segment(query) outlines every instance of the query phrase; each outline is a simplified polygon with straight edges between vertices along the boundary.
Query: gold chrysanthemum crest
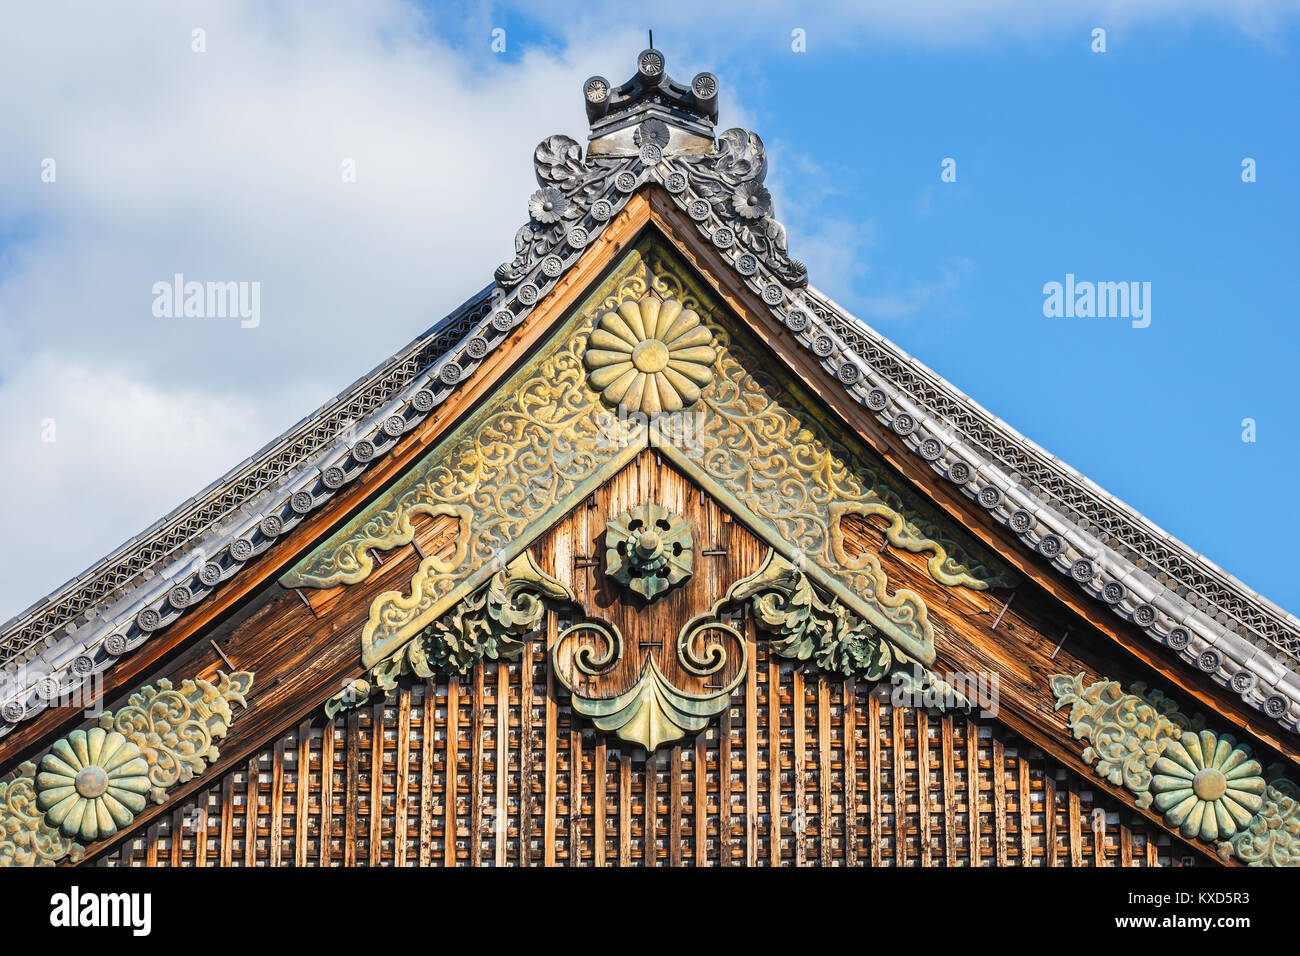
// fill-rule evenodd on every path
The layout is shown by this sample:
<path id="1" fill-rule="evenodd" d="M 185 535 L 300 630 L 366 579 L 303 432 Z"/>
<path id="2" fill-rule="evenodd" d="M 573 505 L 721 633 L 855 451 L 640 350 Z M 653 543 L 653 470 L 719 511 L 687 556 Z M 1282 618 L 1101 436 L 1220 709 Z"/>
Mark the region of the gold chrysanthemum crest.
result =
<path id="1" fill-rule="evenodd" d="M 1165 824 L 1179 828 L 1184 835 L 1210 841 L 1229 838 L 1249 825 L 1255 814 L 1263 807 L 1266 785 L 1260 763 L 1252 759 L 1248 749 L 1240 745 L 1229 735 L 1203 729 L 1199 734 L 1189 732 L 1167 746 L 1155 764 L 1151 790 L 1155 795 L 1155 806 L 1165 813 Z"/>
<path id="2" fill-rule="evenodd" d="M 629 412 L 655 413 L 679 411 L 695 403 L 714 378 L 713 365 L 717 358 L 711 332 L 694 310 L 685 308 L 674 298 L 663 300 L 648 295 L 638 301 L 629 299 L 602 315 L 590 338 L 583 360 L 589 371 L 589 382 L 608 404 L 622 407 Z"/>

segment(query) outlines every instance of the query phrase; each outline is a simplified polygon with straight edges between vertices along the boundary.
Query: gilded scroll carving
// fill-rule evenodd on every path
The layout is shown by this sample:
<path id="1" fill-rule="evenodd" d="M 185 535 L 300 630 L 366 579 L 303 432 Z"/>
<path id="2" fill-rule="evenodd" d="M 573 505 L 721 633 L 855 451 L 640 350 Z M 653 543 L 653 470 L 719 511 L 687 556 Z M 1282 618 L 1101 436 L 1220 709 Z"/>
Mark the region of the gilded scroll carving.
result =
<path id="1" fill-rule="evenodd" d="M 429 575 L 454 576 L 465 563 L 473 514 L 472 509 L 463 504 L 415 500 L 405 507 L 397 507 L 393 502 L 384 507 L 369 509 L 344 528 L 341 545 L 331 553 L 329 560 L 315 560 L 299 566 L 282 578 L 285 587 L 327 588 L 361 582 L 374 570 L 373 549 L 387 550 L 411 543 L 415 530 L 412 519 L 418 515 L 436 516 L 449 515 L 458 518 L 459 532 L 455 539 L 455 554 L 444 562 L 433 555 L 427 558 Z"/>
<path id="2" fill-rule="evenodd" d="M 1055 675 L 1049 681 L 1058 709 L 1069 704 L 1071 708 L 1067 721 L 1076 739 L 1088 739 L 1091 745 L 1083 751 L 1084 762 L 1096 764 L 1096 772 L 1113 784 L 1123 786 L 1136 795 L 1138 807 L 1150 808 L 1153 797 L 1150 791 L 1154 765 L 1165 747 L 1195 725 L 1179 711 L 1175 703 L 1157 690 L 1143 697 L 1144 685 L 1134 685 L 1138 693 L 1125 693 L 1117 681 L 1102 680 L 1088 684 L 1081 673 L 1075 676 Z"/>
<path id="3" fill-rule="evenodd" d="M 895 528 L 895 546 L 932 552 L 928 566 L 938 582 L 953 586 L 987 587 L 1011 582 L 1011 575 L 974 541 L 957 540 L 928 505 L 889 474 L 853 436 L 842 437 L 813 398 L 787 376 L 774 374 L 758 343 L 742 329 L 730 330 L 722 309 L 679 260 L 652 238 L 635 247 L 527 366 L 499 386 L 494 398 L 452 432 L 353 523 L 336 533 L 281 580 L 289 587 L 354 582 L 367 574 L 369 552 L 410 541 L 410 515 L 442 509 L 468 509 L 462 523 L 463 560 L 441 564 L 426 558 L 405 590 L 384 592 L 373 601 L 362 636 L 362 661 L 367 668 L 382 662 L 490 578 L 571 508 L 655 440 L 660 452 L 817 583 L 904 653 L 926 664 L 933 658 L 932 637 L 923 605 L 910 591 L 889 592 L 876 555 L 850 556 L 837 544 L 839 507 L 883 515 Z M 711 362 L 692 380 L 700 392 L 679 391 L 683 412 L 610 412 L 591 378 L 614 365 L 586 358 L 599 349 L 602 317 L 634 315 L 644 323 L 648 308 L 657 325 L 673 312 L 670 328 L 692 313 L 690 335 L 708 335 Z"/>
<path id="4" fill-rule="evenodd" d="M 1136 805 L 1163 813 L 1165 825 L 1187 837 L 1217 844 L 1216 851 L 1224 860 L 1234 856 L 1252 866 L 1300 866 L 1300 790 L 1293 781 L 1279 776 L 1267 784 L 1261 767 L 1248 748 L 1230 736 L 1204 727 L 1203 717 L 1188 718 L 1169 698 L 1136 682 L 1127 694 L 1118 682 L 1103 679 L 1089 684 L 1081 672 L 1074 676 L 1054 675 L 1048 680 L 1059 707 L 1070 705 L 1067 721 L 1076 738 L 1090 741 L 1081 756 L 1112 784 L 1122 786 L 1136 796 Z"/>
<path id="5" fill-rule="evenodd" d="M 859 503 L 834 502 L 829 508 L 832 552 L 837 562 L 844 567 L 854 569 L 866 567 L 871 556 L 866 554 L 855 556 L 848 554 L 842 522 L 844 518 L 853 515 L 865 517 L 878 516 L 889 522 L 885 532 L 887 541 L 893 546 L 912 553 L 929 554 L 927 569 L 934 580 L 948 586 L 962 586 L 977 590 L 986 589 L 999 578 L 981 567 L 972 569 L 948 553 L 948 545 L 928 537 L 902 513 L 880 503 L 871 502 Z"/>
<path id="6" fill-rule="evenodd" d="M 1300 787 L 1288 779 L 1276 779 L 1266 787 L 1262 809 L 1243 828 L 1228 840 L 1219 844 L 1218 851 L 1222 858 L 1227 859 L 1234 855 L 1248 866 L 1300 866 Z"/>
<path id="7" fill-rule="evenodd" d="M 74 730 L 54 743 L 38 761 L 26 761 L 18 767 L 14 777 L 0 783 L 0 866 L 50 866 L 67 859 L 77 863 L 84 855 L 84 844 L 110 837 L 129 825 L 146 808 L 146 796 L 158 804 L 165 801 L 168 790 L 200 773 L 220 756 L 215 742 L 225 736 L 233 719 L 232 704 L 244 706 L 255 675 L 244 671 L 229 674 L 219 671 L 216 684 L 200 679 L 186 679 L 178 688 L 165 678 L 132 694 L 123 708 L 101 715 L 97 728 Z"/>
<path id="8" fill-rule="evenodd" d="M 616 627 L 599 621 L 585 621 L 565 630 L 551 650 L 556 676 L 569 693 L 574 711 L 592 719 L 597 727 L 651 750 L 701 730 L 728 706 L 730 693 L 742 680 L 747 663 L 744 638 L 731 621 L 748 612 L 771 641 L 772 651 L 779 657 L 812 664 L 836 676 L 876 681 L 895 671 L 911 682 L 917 673 L 937 682 L 921 663 L 884 637 L 880 631 L 771 549 L 757 571 L 734 583 L 712 608 L 683 624 L 674 642 L 677 665 L 692 678 L 715 678 L 704 688 L 687 689 L 676 685 L 665 673 L 653 648 L 641 648 L 635 683 L 621 690 L 610 686 L 630 650 Z M 936 697 L 966 708 L 970 704 L 955 689 L 939 681 L 943 694 Z M 924 611 L 924 603 L 914 595 L 916 604 Z"/>
<path id="9" fill-rule="evenodd" d="M 37 765 L 30 760 L 18 765 L 15 778 L 0 782 L 0 867 L 52 866 L 66 858 L 72 862 L 79 862 L 84 857 L 84 847 L 62 833 L 59 827 L 47 822 L 43 811 L 38 808 L 35 778 Z"/>
<path id="10" fill-rule="evenodd" d="M 882 638 L 878 630 L 836 599 L 818 591 L 807 575 L 770 550 L 764 563 L 757 572 L 731 589 L 727 597 L 733 602 L 750 602 L 757 624 L 772 635 L 773 650 L 780 656 L 801 662 L 812 660 L 822 669 L 843 676 L 861 676 L 874 681 L 884 676 L 898 663 L 911 662 L 911 658 Z"/>
<path id="11" fill-rule="evenodd" d="M 364 704 L 373 693 L 394 688 L 400 676 L 430 677 L 436 673 L 465 675 L 483 659 L 504 660 L 517 658 L 527 639 L 543 625 L 546 601 L 572 601 L 572 591 L 537 567 L 530 553 L 526 551 L 504 569 L 494 574 L 487 584 L 458 603 L 395 652 L 370 667 L 366 677 L 353 682 L 324 705 L 327 717 Z"/>

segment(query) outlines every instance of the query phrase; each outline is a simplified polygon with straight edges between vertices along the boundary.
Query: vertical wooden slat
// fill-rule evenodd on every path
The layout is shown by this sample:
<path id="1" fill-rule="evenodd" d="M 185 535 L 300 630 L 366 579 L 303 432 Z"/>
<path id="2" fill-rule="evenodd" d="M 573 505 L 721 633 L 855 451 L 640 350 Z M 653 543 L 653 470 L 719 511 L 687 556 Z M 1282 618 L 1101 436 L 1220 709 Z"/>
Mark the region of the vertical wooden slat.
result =
<path id="1" fill-rule="evenodd" d="M 679 744 L 671 749 L 669 773 L 670 806 L 669 813 L 669 865 L 675 867 L 682 865 L 682 850 L 681 821 L 683 810 L 681 777 L 682 773 L 682 749 Z"/>
<path id="2" fill-rule="evenodd" d="M 307 854 L 308 844 L 309 812 L 311 789 L 310 756 L 311 724 L 310 720 L 304 720 L 298 727 L 298 748 L 296 761 L 295 814 L 295 848 L 294 863 L 295 867 L 306 867 L 308 861 Z"/>
<path id="3" fill-rule="evenodd" d="M 769 846 L 770 864 L 774 867 L 781 865 L 782 816 L 780 783 L 781 775 L 780 696 L 780 670 L 774 654 L 768 653 L 768 763 L 769 785 Z"/>
<path id="4" fill-rule="evenodd" d="M 906 777 L 906 752 L 905 709 L 897 707 L 892 707 L 892 732 L 895 860 L 897 866 L 907 866 L 906 832 L 907 828 Z"/>
<path id="5" fill-rule="evenodd" d="M 698 867 L 708 866 L 707 853 L 708 844 L 707 823 L 707 776 L 706 733 L 700 733 L 696 739 L 694 757 L 693 799 L 694 803 L 694 864 Z"/>
<path id="6" fill-rule="evenodd" d="M 973 720 L 968 719 L 965 724 L 966 742 L 967 797 L 968 811 L 968 839 L 971 867 L 981 867 L 982 843 L 981 808 L 981 789 L 979 769 L 978 728 Z"/>
<path id="7" fill-rule="evenodd" d="M 149 825 L 146 831 L 146 866 L 150 868 L 156 868 L 158 864 L 158 856 L 159 824 L 155 822 Z"/>
<path id="8" fill-rule="evenodd" d="M 1077 785 L 1073 775 L 1067 775 L 1067 800 L 1069 831 L 1070 857 L 1071 867 L 1079 867 L 1083 865 L 1082 829 L 1080 803 Z"/>
<path id="9" fill-rule="evenodd" d="M 370 786 L 369 812 L 368 862 L 371 867 L 381 866 L 382 860 L 382 786 L 383 774 L 384 716 L 385 704 L 382 698 L 373 707 L 371 726 Z"/>
<path id="10" fill-rule="evenodd" d="M 257 812 L 259 781 L 259 761 L 256 754 L 249 759 L 246 774 L 245 833 L 246 839 L 244 863 L 246 867 L 256 866 L 257 818 Z"/>
<path id="11" fill-rule="evenodd" d="M 953 744 L 954 724 L 952 713 L 946 713 L 942 716 L 940 729 L 942 760 L 941 770 L 942 778 L 944 849 L 944 865 L 949 867 L 958 865 L 957 847 L 958 843 L 957 830 L 958 819 L 955 780 L 955 765 Z"/>
<path id="12" fill-rule="evenodd" d="M 485 731 L 484 720 L 484 668 L 480 666 L 473 669 L 473 696 L 471 708 L 470 805 L 470 842 L 469 865 L 475 868 L 482 863 L 484 793 L 483 788 L 483 739 Z"/>
<path id="13" fill-rule="evenodd" d="M 880 750 L 881 746 L 881 717 L 879 696 L 872 690 L 867 695 L 869 748 L 868 752 L 869 764 L 869 789 L 870 811 L 869 819 L 870 859 L 871 866 L 878 867 L 883 865 L 883 825 L 881 817 L 882 798 Z"/>
<path id="14" fill-rule="evenodd" d="M 327 720 L 323 726 L 321 754 L 322 779 L 321 788 L 321 812 L 319 858 L 319 867 L 329 867 L 332 863 L 333 809 L 335 725 L 333 720 Z"/>
<path id="15" fill-rule="evenodd" d="M 234 822 L 234 773 L 229 773 L 222 782 L 222 788 L 219 861 L 222 867 L 229 867 L 233 865 Z"/>
<path id="16" fill-rule="evenodd" d="M 533 766 L 532 753 L 533 739 L 532 728 L 534 673 L 535 662 L 534 645 L 530 642 L 525 647 L 520 660 L 520 692 L 519 801 L 519 866 L 531 866 L 531 844 L 533 805 Z"/>
<path id="17" fill-rule="evenodd" d="M 182 854 L 184 830 L 185 823 L 183 806 L 179 806 L 172 812 L 171 829 L 171 841 L 169 857 L 169 863 L 172 868 L 179 868 L 182 864 Z"/>
<path id="18" fill-rule="evenodd" d="M 286 744 L 285 737 L 281 736 L 276 742 L 273 750 L 269 840 L 269 867 L 277 868 L 281 865 L 283 816 L 284 762 Z"/>
<path id="19" fill-rule="evenodd" d="M 1044 767 L 1044 841 L 1045 865 L 1049 867 L 1056 867 L 1058 862 L 1056 819 L 1056 785 L 1054 767 L 1049 760 Z"/>
<path id="20" fill-rule="evenodd" d="M 1120 823 L 1120 862 L 1122 867 L 1129 867 L 1133 865 L 1133 836 L 1132 831 L 1128 826 Z"/>
<path id="21" fill-rule="evenodd" d="M 624 867 L 632 866 L 631 843 L 631 824 L 632 804 L 631 781 L 631 756 L 625 752 L 620 752 L 619 809 L 619 866 Z"/>
<path id="22" fill-rule="evenodd" d="M 359 801 L 358 786 L 359 764 L 359 711 L 353 710 L 348 713 L 346 722 L 344 804 L 345 813 L 344 824 L 343 864 L 346 868 L 356 866 L 357 814 Z"/>
<path id="23" fill-rule="evenodd" d="M 831 758 L 831 734 L 830 730 L 829 681 L 821 674 L 817 683 L 817 697 L 818 795 L 819 817 L 818 829 L 819 861 L 822 867 L 832 866 L 832 834 L 831 811 L 832 807 L 831 780 L 832 773 Z"/>
<path id="24" fill-rule="evenodd" d="M 801 867 L 806 865 L 806 808 L 805 804 L 806 778 L 805 762 L 806 742 L 804 682 L 803 674 L 796 666 L 792 671 L 793 747 L 793 799 L 795 866 Z"/>
<path id="25" fill-rule="evenodd" d="M 718 773 L 719 815 L 719 866 L 729 866 L 734 863 L 734 852 L 732 770 L 732 707 L 729 705 L 719 718 L 719 750 Z"/>
<path id="26" fill-rule="evenodd" d="M 844 810 L 845 864 L 851 867 L 857 865 L 857 800 L 856 759 L 857 753 L 856 730 L 857 697 L 855 679 L 849 678 L 843 683 L 844 743 L 843 771 L 844 775 Z"/>
<path id="27" fill-rule="evenodd" d="M 1019 783 L 1020 820 L 1019 828 L 1022 854 L 1021 859 L 1022 865 L 1028 867 L 1033 865 L 1032 852 L 1032 800 L 1029 761 L 1025 755 L 1026 744 L 1022 741 L 1018 749 L 1017 759 Z"/>
<path id="28" fill-rule="evenodd" d="M 398 687 L 398 699 L 395 780 L 393 866 L 405 867 L 408 837 L 408 800 L 410 744 L 411 728 L 410 722 L 411 690 L 406 687 Z"/>
<path id="29" fill-rule="evenodd" d="M 454 868 L 457 864 L 456 846 L 458 838 L 459 778 L 459 717 L 460 695 L 459 676 L 453 674 L 448 678 L 446 713 L 446 777 L 444 789 L 444 865 Z"/>
<path id="30" fill-rule="evenodd" d="M 758 865 L 758 775 L 759 771 L 757 752 L 758 731 L 757 716 L 757 651 L 752 626 L 745 625 L 745 631 L 747 669 L 745 699 L 745 864 L 751 867 Z"/>
<path id="31" fill-rule="evenodd" d="M 593 785 L 595 789 L 594 803 L 595 832 L 594 849 L 594 866 L 603 868 L 606 864 L 606 799 L 608 780 L 607 748 L 603 735 L 597 739 L 594 754 L 594 762 Z M 680 788 L 680 780 L 675 781 Z"/>
<path id="32" fill-rule="evenodd" d="M 652 754 L 646 759 L 644 772 L 645 782 L 645 820 L 644 824 L 645 834 L 645 858 L 644 863 L 648 868 L 657 866 L 656 834 L 657 830 L 657 789 L 658 767 L 657 756 Z"/>
<path id="33" fill-rule="evenodd" d="M 547 615 L 547 652 L 545 656 L 547 694 L 545 704 L 544 727 L 544 804 L 543 845 L 545 866 L 554 866 L 556 861 L 556 765 L 556 736 L 558 703 L 555 677 L 551 651 L 557 637 L 557 624 L 555 614 Z"/>
<path id="34" fill-rule="evenodd" d="M 569 744 L 569 756 L 570 772 L 568 838 L 570 858 L 569 866 L 582 866 L 581 811 L 583 787 L 582 783 L 583 763 L 582 750 L 582 738 L 577 716 L 571 712 L 571 725 Z"/>
<path id="35" fill-rule="evenodd" d="M 1109 865 L 1105 853 L 1107 829 L 1107 825 L 1104 811 L 1094 807 L 1091 814 L 1093 834 L 1094 866 L 1104 867 Z"/>
<path id="36" fill-rule="evenodd" d="M 434 817 L 433 810 L 433 757 L 436 740 L 436 683 L 429 677 L 424 686 L 421 726 L 420 781 L 419 813 L 420 817 L 419 851 L 418 862 L 422 868 L 432 864 L 432 850 Z M 447 843 L 451 842 L 450 834 L 443 833 Z M 447 785 L 444 780 L 444 800 L 447 796 Z"/>
<path id="37" fill-rule="evenodd" d="M 207 864 L 207 848 L 209 827 L 210 802 L 209 798 L 213 790 L 207 790 L 200 796 L 195 815 L 195 868 L 204 868 Z M 124 847 L 128 841 L 124 841 Z"/>
<path id="38" fill-rule="evenodd" d="M 931 841 L 931 809 L 929 775 L 930 766 L 928 717 L 924 710 L 917 708 L 914 712 L 916 726 L 917 754 L 917 789 L 920 862 L 923 867 L 932 866 Z"/>
<path id="39" fill-rule="evenodd" d="M 495 798 L 495 845 L 494 864 L 498 867 L 506 866 L 507 822 L 509 804 L 508 781 L 508 750 L 510 698 L 509 679 L 509 667 L 504 661 L 497 664 L 497 702 Z"/>
<path id="40" fill-rule="evenodd" d="M 1004 745 L 1000 737 L 995 734 L 992 739 L 992 789 L 994 812 L 994 846 L 996 865 L 1000 867 L 1008 865 L 1006 814 L 1006 774 Z"/>

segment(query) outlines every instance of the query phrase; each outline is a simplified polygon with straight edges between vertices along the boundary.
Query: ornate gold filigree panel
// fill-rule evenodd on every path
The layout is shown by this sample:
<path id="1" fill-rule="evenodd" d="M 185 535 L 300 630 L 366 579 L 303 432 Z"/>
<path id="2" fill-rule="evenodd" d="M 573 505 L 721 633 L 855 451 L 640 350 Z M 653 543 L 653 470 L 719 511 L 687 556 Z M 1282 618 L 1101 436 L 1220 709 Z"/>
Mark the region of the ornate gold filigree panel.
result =
<path id="1" fill-rule="evenodd" d="M 84 844 L 107 838 L 131 824 L 146 807 L 146 797 L 162 804 L 169 790 L 201 773 L 220 756 L 216 742 L 225 736 L 233 719 L 232 704 L 244 706 L 255 675 L 245 670 L 229 674 L 219 671 L 216 684 L 200 679 L 185 679 L 178 688 L 165 678 L 130 695 L 124 707 L 102 714 L 95 728 L 74 730 L 57 741 L 37 760 L 24 761 L 11 779 L 0 782 L 0 866 L 51 866 L 66 859 L 77 863 L 84 855 Z"/>
<path id="2" fill-rule="evenodd" d="M 538 536 L 650 444 L 704 488 L 793 566 L 909 657 L 928 664 L 934 654 L 924 603 L 910 590 L 891 591 L 875 554 L 847 555 L 838 523 L 846 513 L 881 515 L 889 524 L 891 545 L 931 555 L 927 567 L 940 584 L 981 588 L 1011 582 L 1010 573 L 897 478 L 765 352 L 764 348 L 661 242 L 649 236 L 634 248 L 523 368 L 352 523 L 325 542 L 281 580 L 288 586 L 327 586 L 358 581 L 368 572 L 368 549 L 393 547 L 410 540 L 410 515 L 449 508 L 462 517 L 462 561 L 422 563 L 406 593 L 391 590 L 374 599 L 362 638 L 362 659 L 367 668 L 388 657 L 521 553 Z M 701 390 L 681 411 L 649 414 L 609 408 L 601 398 L 613 365 L 591 357 L 591 336 L 603 320 L 603 336 L 617 335 L 609 317 L 662 317 L 672 311 L 674 323 L 691 312 L 692 333 L 709 345 L 692 345 L 691 360 L 713 360 L 692 379 Z"/>
<path id="3" fill-rule="evenodd" d="M 1267 774 L 1248 748 L 1230 735 L 1206 728 L 1203 716 L 1185 716 L 1171 699 L 1138 683 L 1127 694 L 1118 682 L 1103 679 L 1090 684 L 1082 674 L 1052 676 L 1049 680 L 1058 708 L 1070 705 L 1067 721 L 1076 738 L 1090 741 L 1082 756 L 1101 776 L 1133 793 L 1137 807 L 1151 807 L 1163 814 L 1165 824 L 1188 838 L 1217 843 L 1216 851 L 1224 860 L 1234 856 L 1251 866 L 1300 866 L 1300 788 L 1276 766 Z"/>

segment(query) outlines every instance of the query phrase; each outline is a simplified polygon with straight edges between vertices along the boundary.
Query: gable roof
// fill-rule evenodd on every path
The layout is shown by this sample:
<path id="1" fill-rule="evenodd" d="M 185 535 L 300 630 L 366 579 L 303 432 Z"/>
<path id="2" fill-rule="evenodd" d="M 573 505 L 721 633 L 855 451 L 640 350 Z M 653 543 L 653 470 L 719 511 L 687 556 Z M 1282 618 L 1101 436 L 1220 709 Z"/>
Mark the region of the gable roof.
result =
<path id="1" fill-rule="evenodd" d="M 530 219 L 515 235 L 515 258 L 496 269 L 495 281 L 363 378 L 161 520 L 0 628 L 0 737 L 176 620 L 239 574 L 243 567 L 391 450 L 397 439 L 436 409 L 564 277 L 590 243 L 639 190 L 661 187 L 736 275 L 847 390 L 937 474 L 943 476 L 1089 595 L 1134 624 L 1169 654 L 1206 674 L 1294 733 L 1300 720 L 1300 620 L 1261 596 L 1019 433 L 808 284 L 806 268 L 788 253 L 784 227 L 774 218 L 762 142 L 756 134 L 734 128 L 707 140 L 716 112 L 716 79 L 701 73 L 689 88 L 668 78 L 659 51 L 645 51 L 638 60 L 638 76 L 614 92 L 623 98 L 617 122 L 601 124 L 592 97 L 610 96 L 611 84 L 596 76 L 584 85 L 594 129 L 585 157 L 577 141 L 558 134 L 539 143 L 533 158 L 540 188 L 529 200 Z"/>

